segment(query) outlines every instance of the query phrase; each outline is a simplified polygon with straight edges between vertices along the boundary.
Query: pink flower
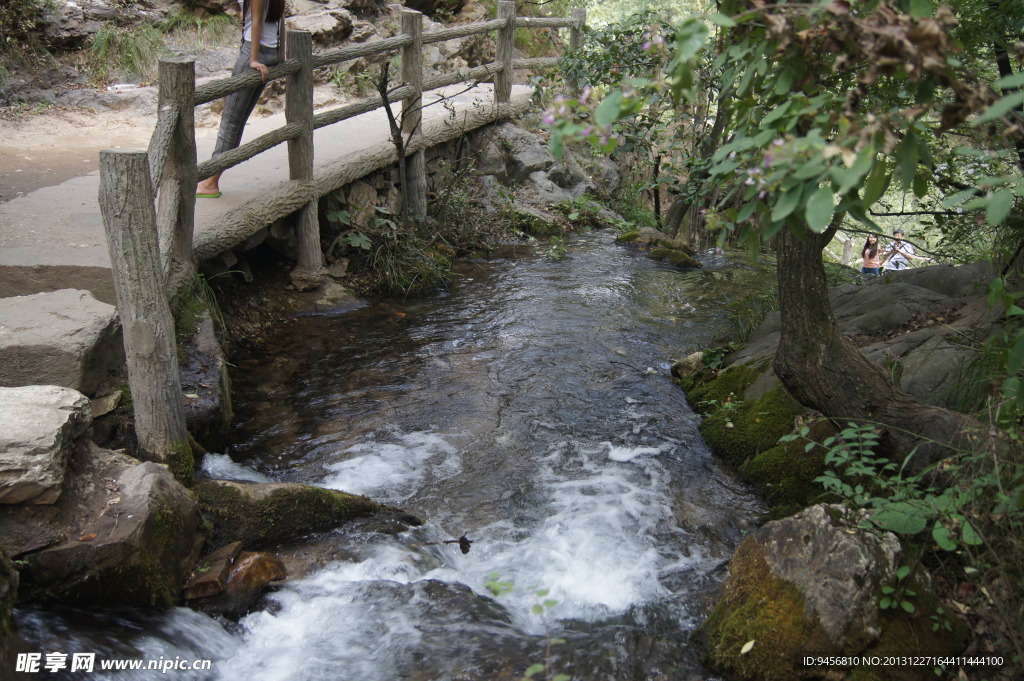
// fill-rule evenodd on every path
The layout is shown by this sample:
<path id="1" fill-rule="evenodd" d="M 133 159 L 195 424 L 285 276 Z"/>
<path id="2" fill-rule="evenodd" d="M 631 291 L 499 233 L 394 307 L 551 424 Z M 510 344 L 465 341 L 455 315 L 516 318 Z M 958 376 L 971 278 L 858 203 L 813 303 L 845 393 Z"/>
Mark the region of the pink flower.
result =
<path id="1" fill-rule="evenodd" d="M 555 118 L 553 114 L 549 113 L 543 117 L 543 123 L 546 125 L 553 125 L 555 122 Z"/>

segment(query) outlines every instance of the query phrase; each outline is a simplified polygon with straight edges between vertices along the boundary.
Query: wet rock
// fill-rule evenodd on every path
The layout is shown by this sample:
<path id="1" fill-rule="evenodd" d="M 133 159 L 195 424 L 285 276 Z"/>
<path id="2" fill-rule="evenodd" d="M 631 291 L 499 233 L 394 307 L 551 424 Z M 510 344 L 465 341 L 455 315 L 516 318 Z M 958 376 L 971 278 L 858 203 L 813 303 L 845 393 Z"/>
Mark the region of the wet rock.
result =
<path id="1" fill-rule="evenodd" d="M 234 542 L 200 559 L 183 590 L 183 597 L 187 600 L 206 598 L 220 593 L 226 588 L 229 574 L 235 560 L 241 552 L 242 546 L 241 542 Z"/>
<path id="2" fill-rule="evenodd" d="M 72 459 L 66 491 L 52 512 L 43 514 L 26 505 L 0 509 L 0 532 L 18 542 L 11 552 L 28 564 L 22 573 L 23 587 L 30 598 L 67 604 L 114 606 L 123 605 L 166 608 L 176 603 L 205 538 L 197 503 L 166 467 L 150 462 L 144 463 L 88 443 Z M 46 547 L 37 546 L 42 537 Z"/>
<path id="3" fill-rule="evenodd" d="M 364 497 L 297 483 L 251 483 L 208 479 L 198 480 L 195 486 L 203 513 L 214 525 L 213 541 L 216 546 L 240 540 L 245 546 L 259 546 L 273 542 L 295 539 L 311 533 L 335 527 L 351 519 L 375 515 L 398 516 L 409 526 L 419 525 L 420 521 L 399 511 L 383 506 Z"/>
<path id="4" fill-rule="evenodd" d="M 193 579 L 186 588 L 185 595 L 191 607 L 209 614 L 218 614 L 230 617 L 240 617 L 248 612 L 252 605 L 270 584 L 285 579 L 288 575 L 284 563 L 274 555 L 263 552 L 238 552 L 242 544 L 235 542 L 200 562 L 200 566 L 209 568 L 207 574 Z"/>
<path id="5" fill-rule="evenodd" d="M 617 238 L 618 242 L 635 245 L 648 250 L 650 257 L 656 260 L 668 262 L 679 267 L 688 268 L 700 268 L 704 266 L 695 258 L 693 249 L 683 241 L 673 238 L 663 232 L 649 227 L 628 232 L 621 235 Z"/>
<path id="6" fill-rule="evenodd" d="M 0 388 L 0 504 L 51 504 L 57 501 L 62 492 L 66 468 L 77 438 L 89 429 L 91 422 L 91 413 L 88 399 L 76 390 L 54 386 L 29 386 L 18 388 Z"/>
<path id="7" fill-rule="evenodd" d="M 822 655 L 854 655 L 871 650 L 890 650 L 907 645 L 918 655 L 929 649 L 957 651 L 956 633 L 935 635 L 923 592 L 927 587 L 926 577 L 916 586 L 923 611 L 912 615 L 903 612 L 884 616 L 877 605 L 882 587 L 895 582 L 903 551 L 895 535 L 859 529 L 861 514 L 836 505 L 818 505 L 788 519 L 768 523 L 741 544 L 731 562 L 721 598 L 699 632 L 707 649 L 706 662 L 715 670 L 734 678 L 768 680 L 819 678 L 820 670 L 801 666 L 801 657 L 810 651 Z"/>
<path id="8" fill-rule="evenodd" d="M 532 205 L 517 200 L 512 202 L 511 208 L 512 216 L 516 229 L 536 237 L 543 237 L 561 234 L 567 230 L 567 224 L 564 218 Z"/>
<path id="9" fill-rule="evenodd" d="M 3 546 L 0 544 L 0 668 L 9 670 L 13 668 L 16 643 L 16 625 L 13 612 L 17 597 L 19 578 L 18 573 L 13 564 L 6 554 Z"/>
<path id="10" fill-rule="evenodd" d="M 63 289 L 58 291 L 0 299 L 0 386 L 15 386 L 49 384 L 69 387 L 91 396 L 120 371 L 125 361 L 120 324 L 114 307 L 96 300 L 89 291 Z"/>
<path id="11" fill-rule="evenodd" d="M 527 131 L 511 123 L 506 123 L 499 127 L 499 144 L 502 148 L 506 156 L 506 165 L 509 178 L 513 180 L 524 178 L 538 171 L 545 172 L 555 165 L 556 161 L 545 140 L 538 135 Z"/>
<path id="12" fill-rule="evenodd" d="M 693 375 L 703 367 L 703 351 L 698 351 L 687 356 L 673 363 L 671 370 L 672 375 L 678 378 L 685 378 Z"/>
<path id="13" fill-rule="evenodd" d="M 209 310 L 203 310 L 198 317 L 195 331 L 184 347 L 185 360 L 180 363 L 180 381 L 184 399 L 185 413 L 188 430 L 203 447 L 211 451 L 221 451 L 227 443 L 232 413 L 230 379 L 223 351 L 217 339 L 212 318 Z"/>

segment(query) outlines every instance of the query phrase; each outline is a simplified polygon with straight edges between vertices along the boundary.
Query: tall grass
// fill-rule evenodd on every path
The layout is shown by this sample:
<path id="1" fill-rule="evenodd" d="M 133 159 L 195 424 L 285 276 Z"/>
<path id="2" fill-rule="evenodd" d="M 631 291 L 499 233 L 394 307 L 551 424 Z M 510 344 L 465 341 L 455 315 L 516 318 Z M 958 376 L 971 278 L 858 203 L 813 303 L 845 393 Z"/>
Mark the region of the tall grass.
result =
<path id="1" fill-rule="evenodd" d="M 104 24 L 93 37 L 88 49 L 88 61 L 91 72 L 98 80 L 108 80 L 112 78 L 118 80 L 151 79 L 155 74 L 155 70 L 158 59 L 166 53 L 163 32 L 155 25 L 142 26 L 132 29 L 119 28 L 111 24 Z"/>

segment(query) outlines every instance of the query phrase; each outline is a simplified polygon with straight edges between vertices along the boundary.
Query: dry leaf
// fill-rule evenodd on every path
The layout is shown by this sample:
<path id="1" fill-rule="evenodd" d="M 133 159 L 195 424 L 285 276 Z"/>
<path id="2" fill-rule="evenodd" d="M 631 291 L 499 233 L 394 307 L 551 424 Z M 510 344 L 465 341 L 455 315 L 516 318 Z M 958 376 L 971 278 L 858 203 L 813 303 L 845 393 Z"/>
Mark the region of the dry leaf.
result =
<path id="1" fill-rule="evenodd" d="M 88 533 L 80 536 L 78 541 L 91 541 L 97 537 L 97 533 Z"/>

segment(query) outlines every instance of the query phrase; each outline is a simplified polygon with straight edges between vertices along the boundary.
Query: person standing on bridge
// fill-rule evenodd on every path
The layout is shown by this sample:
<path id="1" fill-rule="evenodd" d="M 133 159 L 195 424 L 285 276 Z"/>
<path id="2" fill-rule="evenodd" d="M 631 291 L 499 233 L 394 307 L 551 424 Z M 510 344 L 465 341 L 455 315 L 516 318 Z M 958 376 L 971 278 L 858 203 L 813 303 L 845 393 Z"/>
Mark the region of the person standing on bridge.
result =
<path id="1" fill-rule="evenodd" d="M 212 155 L 215 157 L 239 146 L 246 122 L 264 89 L 268 78 L 268 67 L 277 64 L 282 58 L 284 44 L 282 27 L 284 23 L 285 0 L 238 0 L 243 23 L 243 35 L 239 54 L 231 76 L 239 76 L 251 68 L 256 70 L 262 75 L 262 83 L 254 87 L 236 92 L 227 97 L 223 111 L 216 145 Z M 219 184 L 220 172 L 198 183 L 196 194 L 197 198 L 219 198 L 221 194 Z"/>

